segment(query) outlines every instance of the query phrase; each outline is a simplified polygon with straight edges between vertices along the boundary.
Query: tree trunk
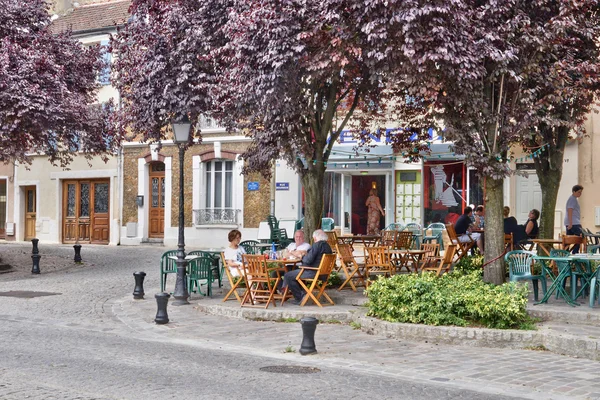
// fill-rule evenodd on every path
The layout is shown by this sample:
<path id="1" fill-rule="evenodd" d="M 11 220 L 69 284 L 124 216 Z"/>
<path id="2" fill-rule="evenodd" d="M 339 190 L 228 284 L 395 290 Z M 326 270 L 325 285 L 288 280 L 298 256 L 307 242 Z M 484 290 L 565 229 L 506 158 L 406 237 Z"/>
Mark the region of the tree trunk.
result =
<path id="1" fill-rule="evenodd" d="M 486 219 L 485 220 L 485 264 L 498 257 L 498 259 L 486 265 L 484 269 L 484 281 L 498 285 L 503 284 L 505 280 L 505 269 L 503 257 L 499 257 L 504 251 L 504 231 L 503 216 L 502 212 L 503 208 L 503 179 L 493 179 L 487 176 L 485 185 L 486 189 L 485 210 Z"/>
<path id="2" fill-rule="evenodd" d="M 322 162 L 304 171 L 301 178 L 305 197 L 304 224 L 304 231 L 307 242 L 309 242 L 312 237 L 312 233 L 321 227 L 321 221 L 324 206 L 323 195 L 324 179 L 325 167 Z"/>
<path id="3" fill-rule="evenodd" d="M 539 224 L 540 233 L 538 237 L 550 239 L 554 237 L 554 221 L 557 198 L 561 180 L 565 146 L 568 138 L 569 129 L 562 127 L 557 128 L 554 132 L 550 127 L 540 128 L 545 142 L 550 144 L 547 150 L 539 157 L 534 158 L 534 163 L 541 189 L 542 195 L 542 203 L 541 216 Z M 560 221 L 561 226 L 564 222 Z"/>

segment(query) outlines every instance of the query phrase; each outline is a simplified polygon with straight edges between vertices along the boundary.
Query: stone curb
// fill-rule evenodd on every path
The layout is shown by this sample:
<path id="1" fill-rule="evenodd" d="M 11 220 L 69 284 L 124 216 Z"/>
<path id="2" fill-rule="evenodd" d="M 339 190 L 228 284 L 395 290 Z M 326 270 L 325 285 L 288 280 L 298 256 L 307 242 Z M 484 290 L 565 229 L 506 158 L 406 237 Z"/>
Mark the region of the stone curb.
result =
<path id="1" fill-rule="evenodd" d="M 318 309 L 311 307 L 309 312 L 300 308 L 290 309 L 282 308 L 261 309 L 234 307 L 219 305 L 208 305 L 196 302 L 197 310 L 205 313 L 241 319 L 283 322 L 287 319 L 300 319 L 304 317 L 314 317 L 323 323 L 353 323 L 366 333 L 391 339 L 441 344 L 477 347 L 544 350 L 558 354 L 600 361 L 600 340 L 582 337 L 540 329 L 535 331 L 490 329 L 446 326 L 431 326 L 427 325 L 389 322 L 366 316 L 367 308 L 339 305 L 335 310 L 326 308 Z M 574 319 L 573 315 L 566 312 L 543 311 L 530 313 L 534 316 L 547 320 Z M 596 321 L 595 316 L 590 317 L 587 313 L 576 318 L 588 321 Z M 346 310 L 339 310 L 340 306 Z"/>

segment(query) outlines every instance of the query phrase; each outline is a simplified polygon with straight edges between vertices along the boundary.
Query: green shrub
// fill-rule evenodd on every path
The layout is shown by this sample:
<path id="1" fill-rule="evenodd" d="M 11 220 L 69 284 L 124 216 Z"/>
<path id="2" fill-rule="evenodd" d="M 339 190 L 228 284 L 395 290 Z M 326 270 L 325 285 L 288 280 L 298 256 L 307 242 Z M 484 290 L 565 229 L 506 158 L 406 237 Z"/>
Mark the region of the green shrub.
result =
<path id="1" fill-rule="evenodd" d="M 524 321 L 528 320 L 526 309 L 528 294 L 526 287 L 512 283 L 496 286 L 482 282 L 478 271 L 467 275 L 449 274 L 438 277 L 430 273 L 419 275 L 412 274 L 396 275 L 388 279 L 379 279 L 367 289 L 369 315 L 391 322 L 423 323 L 430 325 L 450 325 L 465 326 L 471 324 L 503 329 L 517 327 Z"/>
<path id="2" fill-rule="evenodd" d="M 336 287 L 341 285 L 342 283 L 342 279 L 338 272 L 334 271 L 332 271 L 328 279 L 328 287 Z"/>
<path id="3" fill-rule="evenodd" d="M 478 272 L 479 276 L 483 276 L 483 270 L 484 256 L 479 254 L 471 256 L 466 256 L 462 258 L 454 265 L 453 270 L 456 273 L 462 275 L 467 275 L 473 272 Z"/>

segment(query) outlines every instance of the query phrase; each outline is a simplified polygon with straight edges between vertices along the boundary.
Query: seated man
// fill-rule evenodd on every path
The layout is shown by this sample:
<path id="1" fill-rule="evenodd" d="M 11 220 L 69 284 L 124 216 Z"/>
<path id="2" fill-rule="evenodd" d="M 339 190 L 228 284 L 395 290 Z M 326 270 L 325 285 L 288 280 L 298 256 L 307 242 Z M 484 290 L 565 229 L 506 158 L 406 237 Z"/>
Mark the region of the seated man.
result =
<path id="1" fill-rule="evenodd" d="M 320 229 L 313 232 L 313 244 L 309 251 L 304 256 L 302 259 L 302 266 L 318 268 L 324 254 L 332 254 L 332 250 L 327 241 L 328 238 L 326 234 L 323 230 Z M 296 279 L 301 270 L 299 269 L 287 272 L 284 276 L 281 290 L 287 286 L 294 296 L 293 304 L 299 305 L 306 294 L 301 288 Z M 302 276 L 308 278 L 314 277 L 317 271 L 315 270 L 304 270 Z"/>
<path id="2" fill-rule="evenodd" d="M 285 250 L 288 256 L 292 256 L 296 258 L 302 258 L 308 251 L 311 247 L 310 244 L 305 242 L 305 238 L 303 230 L 297 230 L 294 235 L 294 242 L 290 243 Z"/>
<path id="3" fill-rule="evenodd" d="M 470 233 L 472 226 L 471 217 L 473 210 L 471 207 L 466 207 L 463 214 L 458 218 L 455 225 L 455 229 L 458 239 L 461 243 L 470 242 L 472 238 L 477 242 L 477 246 L 483 255 L 483 244 L 481 240 L 481 234 L 476 232 L 474 233 Z"/>

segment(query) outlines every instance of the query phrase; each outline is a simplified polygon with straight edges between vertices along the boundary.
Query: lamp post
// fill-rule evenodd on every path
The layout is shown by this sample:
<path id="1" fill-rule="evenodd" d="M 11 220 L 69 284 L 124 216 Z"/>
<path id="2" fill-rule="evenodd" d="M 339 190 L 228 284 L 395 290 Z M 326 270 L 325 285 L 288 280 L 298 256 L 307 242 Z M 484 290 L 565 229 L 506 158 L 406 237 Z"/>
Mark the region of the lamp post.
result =
<path id="1" fill-rule="evenodd" d="M 189 304 L 188 299 L 189 295 L 187 290 L 186 277 L 186 270 L 188 262 L 185 258 L 184 227 L 184 154 L 189 137 L 191 124 L 186 116 L 177 122 L 172 122 L 172 128 L 174 132 L 174 142 L 179 146 L 179 220 L 178 243 L 178 247 L 176 263 L 177 267 L 176 282 L 174 294 L 175 300 L 172 305 L 184 305 Z"/>

